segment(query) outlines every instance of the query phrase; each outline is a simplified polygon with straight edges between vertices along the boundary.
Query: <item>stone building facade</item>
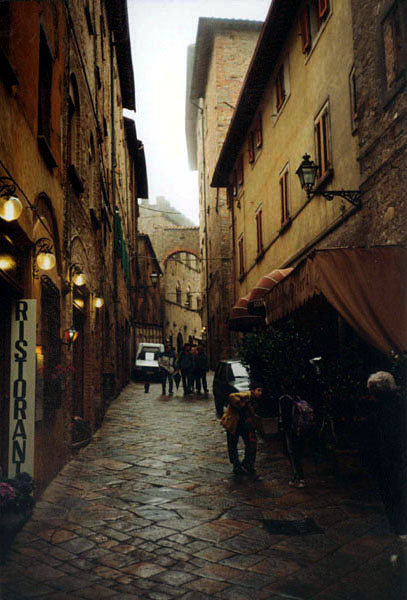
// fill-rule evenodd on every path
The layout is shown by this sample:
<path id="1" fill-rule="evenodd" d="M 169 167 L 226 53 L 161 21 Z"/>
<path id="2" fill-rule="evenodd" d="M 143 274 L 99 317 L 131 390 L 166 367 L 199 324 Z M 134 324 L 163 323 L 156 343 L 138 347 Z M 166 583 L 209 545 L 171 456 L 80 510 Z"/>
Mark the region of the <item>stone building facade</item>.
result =
<path id="1" fill-rule="evenodd" d="M 131 293 L 136 273 L 131 267 L 136 249 L 137 196 L 145 196 L 147 192 L 144 157 L 137 139 L 134 122 L 123 120 L 123 107 L 135 109 L 134 84 L 128 33 L 126 1 L 96 2 L 45 0 L 41 2 L 0 2 L 0 207 L 12 196 L 18 196 L 23 208 L 21 215 L 10 221 L 7 214 L 0 218 L 0 289 L 2 350 L 0 375 L 1 469 L 10 476 L 23 469 L 34 475 L 38 494 L 69 458 L 72 444 L 72 418 L 77 417 L 88 420 L 91 432 L 99 426 L 108 403 L 130 378 L 134 334 L 132 320 L 134 297 Z M 26 354 L 30 386 L 14 380 L 16 355 L 10 351 L 15 315 L 26 315 L 24 311 L 13 312 L 20 301 L 27 304 L 27 327 L 33 328 Z M 15 402 L 28 403 L 16 424 L 7 420 Z M 22 390 L 29 390 L 29 396 L 21 398 Z M 41 262 L 45 251 L 49 265 Z M 50 255 L 55 256 L 55 266 L 50 263 Z"/>
<path id="2" fill-rule="evenodd" d="M 195 45 L 190 48 L 188 62 L 186 110 L 186 129 L 190 168 L 198 170 L 200 211 L 200 254 L 202 261 L 203 321 L 208 333 L 208 348 L 211 367 L 215 366 L 218 360 L 230 356 L 231 347 L 229 332 L 227 326 L 230 308 L 233 303 L 233 287 L 232 236 L 225 191 L 221 189 L 215 190 L 210 187 L 213 172 L 240 92 L 241 86 L 254 50 L 262 24 L 258 22 L 222 19 L 200 18 Z"/>
<path id="3" fill-rule="evenodd" d="M 138 222 L 139 230 L 148 234 L 163 273 L 161 284 L 161 297 L 163 332 L 164 340 L 169 341 L 178 351 L 183 343 L 190 342 L 195 343 L 202 340 L 202 309 L 201 270 L 201 263 L 199 255 L 199 229 L 188 219 L 171 206 L 170 202 L 163 197 L 158 197 L 156 204 L 151 204 L 147 201 L 141 202 L 139 208 L 139 218 Z"/>
<path id="4" fill-rule="evenodd" d="M 215 168 L 212 187 L 227 187 L 234 244 L 235 282 L 235 303 L 229 325 L 241 332 L 262 321 L 265 312 L 269 323 L 291 316 L 309 322 L 316 332 L 321 324 L 321 345 L 327 349 L 357 333 L 369 345 L 385 353 L 404 347 L 391 320 L 391 309 L 376 283 L 379 273 L 383 283 L 388 276 L 388 290 L 400 283 L 394 302 L 406 297 L 405 284 L 401 284 L 406 267 L 402 258 L 406 239 L 405 182 L 405 75 L 401 56 L 405 56 L 405 33 L 400 16 L 405 16 L 405 2 L 364 3 L 362 15 L 350 0 L 321 2 L 276 0 L 272 3 Z M 307 191 L 298 176 L 301 167 L 315 167 L 316 180 Z M 352 301 L 359 297 L 361 312 L 376 315 L 369 326 Z M 369 10 L 375 17 L 374 22 L 361 34 Z M 384 300 L 381 310 L 373 309 L 380 299 Z M 405 309 L 400 309 L 401 323 L 406 319 Z M 346 281 L 349 287 L 338 285 Z"/>

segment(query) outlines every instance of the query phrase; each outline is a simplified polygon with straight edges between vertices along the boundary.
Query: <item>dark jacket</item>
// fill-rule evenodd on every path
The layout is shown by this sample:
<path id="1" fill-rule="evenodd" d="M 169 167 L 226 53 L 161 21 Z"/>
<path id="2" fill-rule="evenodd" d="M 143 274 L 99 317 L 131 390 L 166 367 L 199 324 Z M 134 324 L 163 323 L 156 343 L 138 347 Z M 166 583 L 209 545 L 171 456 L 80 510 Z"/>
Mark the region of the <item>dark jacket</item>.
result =
<path id="1" fill-rule="evenodd" d="M 179 354 L 178 359 L 178 365 L 181 370 L 184 371 L 192 370 L 194 365 L 194 361 L 193 356 L 191 353 L 186 353 L 182 350 Z"/>
<path id="2" fill-rule="evenodd" d="M 206 353 L 203 350 L 202 352 L 198 352 L 194 357 L 195 369 L 197 371 L 201 371 L 206 372 L 208 369 L 208 361 Z"/>

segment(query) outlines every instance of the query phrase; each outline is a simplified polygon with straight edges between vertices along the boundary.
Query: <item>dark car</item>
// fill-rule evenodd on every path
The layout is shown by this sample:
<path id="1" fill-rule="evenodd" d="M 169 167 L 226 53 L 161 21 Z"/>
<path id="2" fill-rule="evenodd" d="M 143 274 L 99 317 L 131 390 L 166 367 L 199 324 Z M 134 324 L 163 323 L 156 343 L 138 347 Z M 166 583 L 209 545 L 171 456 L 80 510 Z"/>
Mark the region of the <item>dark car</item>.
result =
<path id="1" fill-rule="evenodd" d="M 213 392 L 216 411 L 220 417 L 223 413 L 224 407 L 227 403 L 229 394 L 236 392 L 248 391 L 250 388 L 250 382 L 249 375 L 244 365 L 238 360 L 229 359 L 227 360 L 221 360 L 216 367 L 213 383 Z"/>

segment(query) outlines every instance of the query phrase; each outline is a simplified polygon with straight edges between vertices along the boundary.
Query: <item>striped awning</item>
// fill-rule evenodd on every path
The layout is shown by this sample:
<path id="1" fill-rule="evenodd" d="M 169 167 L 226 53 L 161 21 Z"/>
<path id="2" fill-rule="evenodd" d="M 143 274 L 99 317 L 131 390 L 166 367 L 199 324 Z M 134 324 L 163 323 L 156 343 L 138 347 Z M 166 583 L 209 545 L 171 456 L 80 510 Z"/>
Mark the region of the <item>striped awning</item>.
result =
<path id="1" fill-rule="evenodd" d="M 248 307 L 249 299 L 248 301 L 248 295 L 240 298 L 232 308 L 230 313 L 229 322 L 229 329 L 233 331 L 242 331 L 240 332 L 248 331 L 255 326 L 264 322 L 264 319 L 259 318 L 258 316 L 250 315 L 248 313 Z"/>
<path id="2" fill-rule="evenodd" d="M 245 296 L 240 298 L 232 308 L 229 320 L 229 329 L 233 331 L 248 331 L 257 326 L 265 324 L 264 316 L 249 313 L 249 304 L 258 301 L 266 295 L 270 290 L 293 270 L 291 267 L 286 269 L 276 269 L 266 275 L 262 276 L 254 288 Z"/>
<path id="3" fill-rule="evenodd" d="M 252 301 L 257 300 L 261 298 L 266 294 L 277 284 L 285 277 L 292 272 L 293 268 L 287 268 L 285 269 L 276 269 L 261 278 L 256 285 L 251 291 L 248 296 L 248 302 Z"/>

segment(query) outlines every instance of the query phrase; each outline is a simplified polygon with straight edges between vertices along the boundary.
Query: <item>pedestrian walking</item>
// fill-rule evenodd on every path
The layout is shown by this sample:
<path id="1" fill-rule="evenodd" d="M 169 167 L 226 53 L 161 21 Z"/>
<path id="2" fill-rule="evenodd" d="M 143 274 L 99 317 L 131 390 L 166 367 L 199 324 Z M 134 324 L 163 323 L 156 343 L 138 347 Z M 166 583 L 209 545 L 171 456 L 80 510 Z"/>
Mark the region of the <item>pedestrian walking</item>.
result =
<path id="1" fill-rule="evenodd" d="M 207 394 L 208 390 L 206 375 L 208 368 L 208 361 L 207 354 L 205 353 L 203 345 L 199 343 L 196 354 L 194 357 L 194 370 L 195 382 L 196 390 L 197 394 L 201 394 L 201 386 L 202 386 L 204 393 Z"/>
<path id="2" fill-rule="evenodd" d="M 233 466 L 233 473 L 237 475 L 241 474 L 245 471 L 252 475 L 256 476 L 255 463 L 257 448 L 257 438 L 255 428 L 256 416 L 255 414 L 254 403 L 262 398 L 263 390 L 262 386 L 256 383 L 251 386 L 251 390 L 246 392 L 233 393 L 229 395 L 229 401 L 225 411 L 221 419 L 221 423 L 227 434 L 227 443 L 229 460 Z M 238 444 L 240 436 L 242 438 L 245 448 L 243 462 L 239 461 Z"/>
<path id="3" fill-rule="evenodd" d="M 362 458 L 371 473 L 377 481 L 387 517 L 392 530 L 403 539 L 406 539 L 407 531 L 407 420 L 405 399 L 401 397 L 400 393 L 393 376 L 389 372 L 379 371 L 370 375 L 367 382 L 367 387 L 371 395 L 371 413 L 368 415 L 361 433 L 361 448 Z"/>
<path id="4" fill-rule="evenodd" d="M 162 389 L 162 394 L 165 395 L 166 393 L 166 383 L 168 379 L 169 395 L 172 396 L 173 394 L 173 376 L 175 369 L 175 353 L 172 349 L 171 344 L 166 344 L 165 347 L 164 352 L 160 353 L 158 360 L 158 364 L 160 369 Z"/>
<path id="5" fill-rule="evenodd" d="M 178 366 L 181 372 L 182 383 L 184 395 L 188 395 L 192 392 L 193 388 L 193 368 L 194 364 L 193 357 L 191 353 L 191 348 L 190 344 L 184 344 L 183 348 L 179 354 L 177 361 Z"/>
<path id="6" fill-rule="evenodd" d="M 312 430 L 314 423 L 314 416 L 312 407 L 297 394 L 297 390 L 293 380 L 287 377 L 282 381 L 281 386 L 282 394 L 279 399 L 279 422 L 280 428 L 285 434 L 285 440 L 287 453 L 292 467 L 293 477 L 288 481 L 289 486 L 293 487 L 302 488 L 306 486 L 305 482 L 302 462 L 306 435 Z"/>

